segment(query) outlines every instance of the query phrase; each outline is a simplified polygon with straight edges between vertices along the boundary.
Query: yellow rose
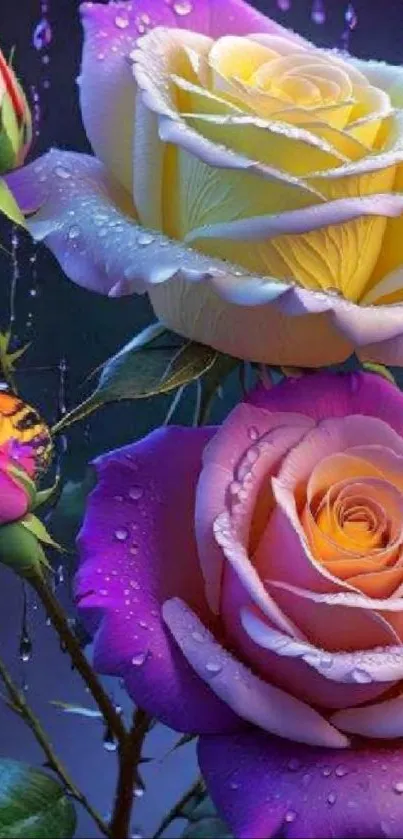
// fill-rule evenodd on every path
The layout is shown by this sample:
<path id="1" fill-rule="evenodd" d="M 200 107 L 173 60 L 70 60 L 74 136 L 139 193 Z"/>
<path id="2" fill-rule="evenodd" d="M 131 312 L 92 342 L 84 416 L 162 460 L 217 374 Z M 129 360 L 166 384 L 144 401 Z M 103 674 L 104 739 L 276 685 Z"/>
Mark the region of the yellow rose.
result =
<path id="1" fill-rule="evenodd" d="M 379 361 L 403 364 L 403 71 L 398 68 L 357 60 L 319 49 L 267 19 L 239 0 L 227 0 L 217 8 L 206 0 L 182 3 L 142 0 L 134 6 L 129 2 L 108 5 L 84 4 L 86 38 L 81 85 L 81 102 L 85 126 L 98 160 L 57 151 L 8 181 L 27 210 L 41 208 L 28 222 L 35 237 L 46 240 L 69 275 L 78 283 L 113 296 L 147 291 L 157 316 L 175 331 L 240 357 L 267 363 L 318 366 L 344 360 L 353 350 Z"/>

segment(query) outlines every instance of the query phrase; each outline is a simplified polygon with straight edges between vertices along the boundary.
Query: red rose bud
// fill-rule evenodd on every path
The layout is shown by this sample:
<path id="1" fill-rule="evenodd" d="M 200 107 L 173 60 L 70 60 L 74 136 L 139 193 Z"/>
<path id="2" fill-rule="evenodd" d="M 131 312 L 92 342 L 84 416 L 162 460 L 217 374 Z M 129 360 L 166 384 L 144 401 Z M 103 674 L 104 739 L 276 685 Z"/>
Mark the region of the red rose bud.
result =
<path id="1" fill-rule="evenodd" d="M 0 51 L 0 175 L 21 165 L 24 161 L 30 147 L 32 139 L 32 122 L 30 110 L 25 96 L 13 70 Z"/>

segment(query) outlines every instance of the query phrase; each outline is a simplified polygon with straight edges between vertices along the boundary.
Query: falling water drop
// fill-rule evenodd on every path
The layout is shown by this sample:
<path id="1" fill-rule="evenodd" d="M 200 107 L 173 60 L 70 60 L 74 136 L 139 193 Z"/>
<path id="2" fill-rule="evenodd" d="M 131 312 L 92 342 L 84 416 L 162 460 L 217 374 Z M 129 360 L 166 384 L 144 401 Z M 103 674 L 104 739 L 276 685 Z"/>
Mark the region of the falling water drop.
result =
<path id="1" fill-rule="evenodd" d="M 291 0 L 277 0 L 277 5 L 280 10 L 284 12 L 286 12 L 290 10 L 291 6 Z"/>
<path id="2" fill-rule="evenodd" d="M 25 584 L 23 584 L 23 604 L 21 628 L 19 643 L 19 657 L 22 662 L 26 663 L 31 660 L 32 652 L 32 642 L 28 630 L 28 605 L 27 590 Z"/>
<path id="3" fill-rule="evenodd" d="M 313 0 L 311 14 L 311 18 L 314 23 L 321 25 L 325 23 L 326 19 L 326 12 L 323 0 Z"/>
<path id="4" fill-rule="evenodd" d="M 36 50 L 40 51 L 49 46 L 51 42 L 52 38 L 52 30 L 49 22 L 46 18 L 42 18 L 36 26 L 35 26 L 33 34 L 33 44 Z"/>
<path id="5" fill-rule="evenodd" d="M 113 734 L 107 726 L 104 736 L 103 741 L 103 746 L 106 751 L 111 752 L 116 752 L 117 748 L 117 744 L 114 738 Z"/>

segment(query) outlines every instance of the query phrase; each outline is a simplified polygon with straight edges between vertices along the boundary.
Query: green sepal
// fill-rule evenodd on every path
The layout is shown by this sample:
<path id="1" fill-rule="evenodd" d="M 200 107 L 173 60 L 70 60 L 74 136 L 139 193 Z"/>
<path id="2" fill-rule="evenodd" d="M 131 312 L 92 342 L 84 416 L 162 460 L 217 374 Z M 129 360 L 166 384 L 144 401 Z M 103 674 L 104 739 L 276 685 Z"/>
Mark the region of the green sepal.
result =
<path id="1" fill-rule="evenodd" d="M 31 509 L 34 510 L 43 505 L 53 498 L 53 497 L 57 492 L 59 488 L 60 482 L 59 478 L 57 478 L 54 484 L 50 487 L 46 489 L 36 492 L 36 498 L 33 504 Z"/>
<path id="2" fill-rule="evenodd" d="M 42 574 L 44 567 L 51 570 L 43 550 L 36 536 L 19 521 L 11 524 L 7 524 L 0 526 L 0 563 L 12 569 L 20 576 L 28 579 Z"/>
<path id="3" fill-rule="evenodd" d="M 55 549 L 61 552 L 65 552 L 61 545 L 60 545 L 51 537 L 42 521 L 31 513 L 29 513 L 20 521 L 21 525 L 34 536 L 38 541 Z"/>

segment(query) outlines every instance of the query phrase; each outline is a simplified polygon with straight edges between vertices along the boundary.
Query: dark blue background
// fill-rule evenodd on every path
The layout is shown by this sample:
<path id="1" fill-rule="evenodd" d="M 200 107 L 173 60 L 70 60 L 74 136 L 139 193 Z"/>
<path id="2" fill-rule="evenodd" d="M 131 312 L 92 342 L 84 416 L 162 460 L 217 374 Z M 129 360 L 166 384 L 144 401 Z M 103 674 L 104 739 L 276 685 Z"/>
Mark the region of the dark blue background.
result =
<path id="1" fill-rule="evenodd" d="M 34 341 L 25 361 L 22 382 L 24 395 L 42 408 L 49 422 L 57 416 L 60 384 L 58 368 L 61 358 L 67 359 L 66 399 L 72 406 L 83 392 L 80 386 L 88 371 L 98 365 L 152 318 L 145 299 L 103 300 L 69 284 L 53 258 L 42 248 L 38 249 L 23 235 L 17 252 L 20 269 L 16 300 L 16 332 L 20 341 Z M 76 676 L 71 673 L 68 660 L 60 652 L 51 627 L 46 626 L 43 614 L 30 599 L 29 628 L 33 641 L 33 659 L 24 666 L 17 656 L 22 606 L 21 586 L 9 572 L 0 569 L 0 650 L 18 680 L 27 680 L 29 699 L 42 716 L 57 747 L 77 780 L 105 815 L 109 809 L 115 766 L 115 755 L 104 753 L 99 722 L 59 714 L 48 702 L 53 699 L 87 704 L 89 700 Z M 34 49 L 31 37 L 40 17 L 40 0 L 1 0 L 1 46 L 6 54 L 15 46 L 14 62 L 29 94 L 33 84 L 39 92 L 41 105 L 40 134 L 31 155 L 36 156 L 52 145 L 84 151 L 88 149 L 78 110 L 75 81 L 80 66 L 81 36 L 77 0 L 50 0 L 49 18 L 53 36 L 47 52 L 49 64 L 42 63 L 43 54 Z M 72 433 L 64 465 L 67 474 L 78 479 L 92 455 L 138 437 L 164 417 L 166 406 L 163 400 L 151 403 L 131 404 L 109 409 Z M 403 63 L 403 0 L 358 0 L 354 4 L 359 22 L 351 35 L 350 48 L 355 55 Z M 196 771 L 191 746 L 162 762 L 158 760 L 145 770 L 149 792 L 137 803 L 135 821 L 145 836 L 150 835 L 162 815 Z M 324 0 L 328 20 L 322 27 L 312 22 L 310 0 L 293 0 L 289 13 L 280 12 L 274 0 L 261 0 L 254 5 L 323 46 L 339 45 L 345 25 L 344 16 L 347 3 L 342 0 Z M 0 754 L 40 763 L 42 757 L 30 734 L 5 706 L 0 704 Z M 0 254 L 0 329 L 8 324 L 9 293 L 12 271 L 10 258 Z M 149 739 L 146 753 L 161 757 L 174 741 L 173 735 L 158 728 Z M 80 820 L 79 837 L 97 836 L 85 814 Z M 10 247 L 11 227 L 1 222 L 0 237 L 5 247 Z M 68 524 L 59 522 L 59 533 L 67 539 Z M 60 594 L 67 603 L 66 584 L 60 585 Z M 34 286 L 38 293 L 34 299 L 28 292 Z M 178 827 L 169 835 L 177 835 Z"/>

